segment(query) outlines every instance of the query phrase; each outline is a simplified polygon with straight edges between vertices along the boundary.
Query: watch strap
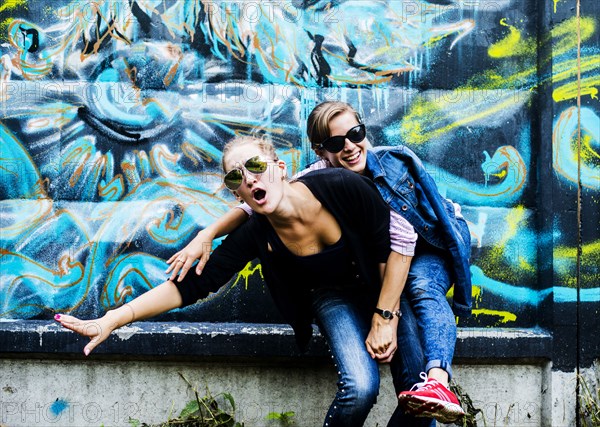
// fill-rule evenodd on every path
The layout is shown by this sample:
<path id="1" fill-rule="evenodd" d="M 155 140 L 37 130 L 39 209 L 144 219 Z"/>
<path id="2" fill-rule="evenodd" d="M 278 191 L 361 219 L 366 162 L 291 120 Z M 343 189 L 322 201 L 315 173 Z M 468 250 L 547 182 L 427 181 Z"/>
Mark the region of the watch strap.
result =
<path id="1" fill-rule="evenodd" d="M 394 316 L 398 318 L 399 318 L 403 315 L 399 309 L 395 311 L 381 309 L 377 307 L 375 307 L 374 312 L 379 315 L 388 320 L 392 319 Z"/>

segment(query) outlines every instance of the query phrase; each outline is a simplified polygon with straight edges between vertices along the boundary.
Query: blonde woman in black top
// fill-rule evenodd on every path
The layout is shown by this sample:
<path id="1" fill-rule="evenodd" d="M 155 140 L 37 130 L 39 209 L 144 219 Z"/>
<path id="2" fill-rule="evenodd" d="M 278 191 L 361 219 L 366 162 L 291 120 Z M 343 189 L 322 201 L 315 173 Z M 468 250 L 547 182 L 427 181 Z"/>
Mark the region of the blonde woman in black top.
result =
<path id="1" fill-rule="evenodd" d="M 56 319 L 62 326 L 91 338 L 83 351 L 87 355 L 116 329 L 133 321 L 149 318 L 173 309 L 192 304 L 223 286 L 252 259 L 259 258 L 266 283 L 280 312 L 294 330 L 298 345 L 303 349 L 310 339 L 312 318 L 316 320 L 332 351 L 338 373 L 338 391 L 324 421 L 325 426 L 361 426 L 375 402 L 379 387 L 378 362 L 392 361 L 397 347 L 397 331 L 399 316 L 400 285 L 392 272 L 385 272 L 387 258 L 390 252 L 389 231 L 389 210 L 370 181 L 352 172 L 341 169 L 317 171 L 306 175 L 291 183 L 286 180 L 286 164 L 278 159 L 271 143 L 256 138 L 242 137 L 231 141 L 223 151 L 224 183 L 237 197 L 249 204 L 255 213 L 249 221 L 229 235 L 210 257 L 201 276 L 189 275 L 181 282 L 167 281 L 98 319 L 84 321 L 67 315 L 57 315 Z"/>

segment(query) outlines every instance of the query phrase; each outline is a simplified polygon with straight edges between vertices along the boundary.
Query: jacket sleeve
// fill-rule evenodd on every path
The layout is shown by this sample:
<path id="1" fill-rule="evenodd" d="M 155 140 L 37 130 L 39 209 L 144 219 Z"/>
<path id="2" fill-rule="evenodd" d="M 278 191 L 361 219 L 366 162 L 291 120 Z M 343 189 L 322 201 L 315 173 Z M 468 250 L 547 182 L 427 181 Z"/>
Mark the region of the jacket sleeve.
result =
<path id="1" fill-rule="evenodd" d="M 459 316 L 466 317 L 471 316 L 472 304 L 472 285 L 469 265 L 470 245 L 470 240 L 467 241 L 463 240 L 458 229 L 456 218 L 451 218 L 445 208 L 445 204 L 450 203 L 440 195 L 434 180 L 425 169 L 419 158 L 408 148 L 404 147 L 407 152 L 412 159 L 413 174 L 423 186 L 431 189 L 428 194 L 428 200 L 441 226 L 441 231 L 448 250 L 452 255 L 454 259 L 464 260 L 464 262 L 454 262 L 453 272 L 455 277 L 453 303 L 452 307 L 455 314 Z"/>
<path id="2" fill-rule="evenodd" d="M 258 247 L 253 231 L 259 224 L 252 218 L 226 237 L 211 255 L 199 277 L 192 268 L 185 277 L 183 281 L 175 283 L 182 297 L 182 308 L 207 297 L 211 292 L 215 292 L 227 283 L 238 272 L 242 270 L 247 263 L 258 256 Z"/>

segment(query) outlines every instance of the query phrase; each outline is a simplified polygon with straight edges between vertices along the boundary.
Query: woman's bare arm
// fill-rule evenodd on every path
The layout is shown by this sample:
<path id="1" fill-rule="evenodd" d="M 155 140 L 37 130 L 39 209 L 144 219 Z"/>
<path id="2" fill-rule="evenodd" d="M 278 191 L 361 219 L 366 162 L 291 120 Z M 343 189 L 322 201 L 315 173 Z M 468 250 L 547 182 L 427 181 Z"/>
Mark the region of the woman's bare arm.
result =
<path id="1" fill-rule="evenodd" d="M 382 285 L 377 305 L 378 308 L 393 311 L 398 311 L 400 304 L 400 297 L 405 285 L 412 258 L 413 257 L 391 251 L 387 263 L 379 265 L 383 275 Z M 397 347 L 397 332 L 398 318 L 387 320 L 378 314 L 374 314 L 372 320 L 372 326 L 366 341 L 367 350 L 372 357 L 383 363 L 390 361 Z"/>
<path id="2" fill-rule="evenodd" d="M 174 280 L 181 281 L 192 267 L 195 261 L 199 260 L 195 268 L 196 274 L 200 275 L 204 267 L 210 256 L 213 240 L 228 234 L 244 223 L 249 216 L 241 208 L 234 208 L 199 232 L 195 238 L 183 249 L 177 252 L 166 261 L 170 265 L 166 271 L 167 274 L 171 273 L 168 280 Z"/>
<path id="3" fill-rule="evenodd" d="M 89 355 L 92 350 L 106 339 L 116 329 L 128 323 L 139 320 L 150 318 L 181 306 L 182 302 L 181 294 L 173 282 L 167 281 L 143 294 L 126 304 L 116 309 L 108 311 L 102 318 L 87 320 L 81 320 L 73 316 L 58 314 L 54 317 L 62 326 L 73 331 L 90 338 L 90 342 L 84 347 L 84 355 Z"/>

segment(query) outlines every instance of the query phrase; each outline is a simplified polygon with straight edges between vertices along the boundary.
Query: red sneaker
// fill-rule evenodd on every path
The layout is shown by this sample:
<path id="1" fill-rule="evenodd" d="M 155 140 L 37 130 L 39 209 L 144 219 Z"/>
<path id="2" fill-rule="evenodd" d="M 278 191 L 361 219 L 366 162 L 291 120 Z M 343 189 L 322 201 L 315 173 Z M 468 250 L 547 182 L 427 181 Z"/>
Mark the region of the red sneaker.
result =
<path id="1" fill-rule="evenodd" d="M 426 373 L 421 373 L 420 375 L 424 382 L 415 384 L 410 391 L 403 391 L 398 395 L 399 403 L 406 412 L 417 417 L 427 417 L 434 418 L 438 421 L 445 424 L 454 422 L 459 418 L 465 415 L 455 394 L 435 379 L 427 378 Z"/>

